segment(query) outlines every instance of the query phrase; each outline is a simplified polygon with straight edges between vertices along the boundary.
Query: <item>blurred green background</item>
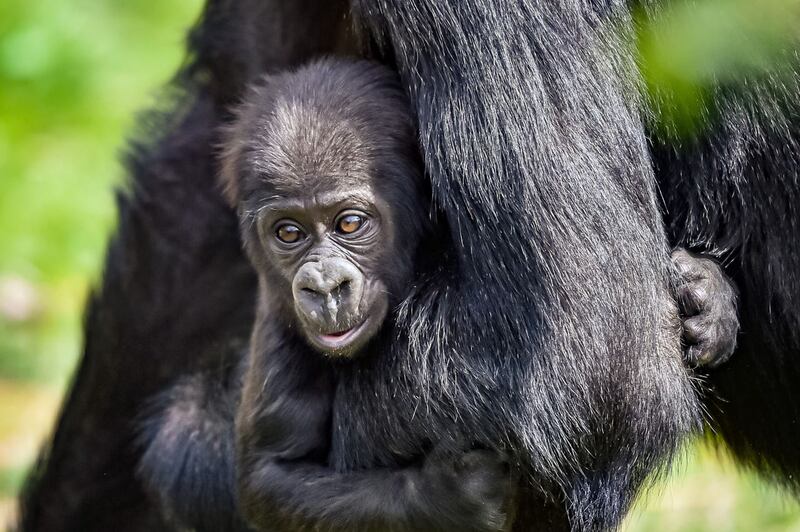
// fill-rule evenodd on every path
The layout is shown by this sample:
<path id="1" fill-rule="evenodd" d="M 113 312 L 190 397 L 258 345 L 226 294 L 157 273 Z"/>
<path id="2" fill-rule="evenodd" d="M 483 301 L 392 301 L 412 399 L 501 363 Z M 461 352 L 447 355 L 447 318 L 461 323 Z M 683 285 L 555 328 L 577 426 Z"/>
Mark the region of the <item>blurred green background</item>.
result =
<path id="1" fill-rule="evenodd" d="M 3 0 L 0 4 L 0 529 L 15 512 L 14 496 L 39 445 L 48 432 L 80 349 L 80 313 L 90 285 L 99 278 L 104 245 L 114 222 L 113 186 L 123 178 L 117 156 L 134 124 L 135 112 L 152 104 L 158 87 L 168 81 L 182 59 L 184 32 L 200 13 L 201 0 L 71 0 Z M 774 489 L 748 474 L 738 474 L 732 464 L 701 445 L 694 445 L 669 480 L 644 498 L 626 523 L 626 530 L 737 531 L 800 531 L 800 509 Z M 675 87 L 685 105 L 677 121 L 699 103 L 710 70 L 741 68 L 728 55 L 742 53 L 740 22 L 752 25 L 752 5 L 760 5 L 764 20 L 761 0 L 744 1 L 720 0 L 709 4 L 710 19 L 694 25 L 679 9 L 657 31 L 644 27 L 641 50 L 652 58 L 648 78 L 651 88 Z M 770 36 L 763 56 L 758 39 L 745 49 L 748 69 L 757 61 L 769 61 Z M 674 42 L 668 46 L 652 37 L 665 28 Z M 763 0 L 773 7 L 784 9 L 785 0 Z M 711 47 L 712 54 L 695 54 L 698 48 Z M 736 47 L 725 44 L 736 34 Z"/>

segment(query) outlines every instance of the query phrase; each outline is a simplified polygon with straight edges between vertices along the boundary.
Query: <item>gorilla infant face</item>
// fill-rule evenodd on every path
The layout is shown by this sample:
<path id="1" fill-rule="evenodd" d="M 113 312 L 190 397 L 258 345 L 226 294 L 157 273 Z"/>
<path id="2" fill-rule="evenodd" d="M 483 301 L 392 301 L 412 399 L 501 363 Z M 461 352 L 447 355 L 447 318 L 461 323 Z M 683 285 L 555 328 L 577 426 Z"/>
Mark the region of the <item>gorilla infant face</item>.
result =
<path id="1" fill-rule="evenodd" d="M 269 78 L 253 91 L 239 111 L 237 121 L 229 133 L 222 169 L 229 196 L 239 209 L 247 252 L 260 275 L 262 288 L 275 314 L 290 313 L 309 344 L 324 354 L 354 356 L 381 328 L 391 307 L 409 292 L 418 242 L 429 223 L 428 202 L 407 104 L 392 72 L 374 63 L 330 60 L 314 63 L 297 71 Z"/>
<path id="2" fill-rule="evenodd" d="M 327 187 L 322 187 L 312 193 L 300 191 L 296 194 L 275 196 L 263 204 L 258 222 L 259 239 L 269 260 L 290 284 L 294 310 L 298 321 L 309 343 L 320 351 L 346 355 L 357 351 L 380 329 L 389 308 L 389 288 L 382 276 L 389 271 L 391 258 L 399 251 L 394 249 L 393 220 L 395 215 L 389 205 L 366 183 L 344 187 L 336 186 L 337 179 L 332 179 Z"/>

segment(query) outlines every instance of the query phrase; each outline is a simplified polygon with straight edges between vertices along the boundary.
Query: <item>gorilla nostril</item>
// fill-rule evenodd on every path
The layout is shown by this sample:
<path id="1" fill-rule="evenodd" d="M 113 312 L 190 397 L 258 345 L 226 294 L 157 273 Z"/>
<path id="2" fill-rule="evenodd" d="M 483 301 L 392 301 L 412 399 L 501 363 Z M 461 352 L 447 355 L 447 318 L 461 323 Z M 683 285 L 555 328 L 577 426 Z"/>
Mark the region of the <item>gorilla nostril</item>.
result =
<path id="1" fill-rule="evenodd" d="M 293 281 L 293 294 L 298 310 L 306 316 L 310 316 L 315 320 L 323 320 L 334 323 L 342 312 L 347 315 L 344 319 L 350 319 L 350 315 L 358 310 L 362 295 L 364 282 L 363 275 L 352 263 L 344 259 L 336 257 L 326 259 L 319 262 L 309 262 L 300 267 Z"/>
<path id="2" fill-rule="evenodd" d="M 340 302 L 344 301 L 345 299 L 349 298 L 351 291 L 350 281 L 348 280 L 342 282 L 332 290 L 331 294 L 334 298 Z"/>

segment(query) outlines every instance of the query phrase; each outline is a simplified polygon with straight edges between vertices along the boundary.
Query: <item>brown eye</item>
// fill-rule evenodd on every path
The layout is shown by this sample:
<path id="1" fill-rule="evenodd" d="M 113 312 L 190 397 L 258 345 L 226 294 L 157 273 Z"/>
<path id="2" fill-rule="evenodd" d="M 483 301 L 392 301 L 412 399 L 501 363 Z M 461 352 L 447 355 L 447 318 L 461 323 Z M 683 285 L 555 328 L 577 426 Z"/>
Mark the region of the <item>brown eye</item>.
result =
<path id="1" fill-rule="evenodd" d="M 305 236 L 301 229 L 295 225 L 286 223 L 278 227 L 276 231 L 276 236 L 282 243 L 292 244 L 298 242 Z"/>
<path id="2" fill-rule="evenodd" d="M 364 223 L 364 219 L 362 216 L 355 214 L 349 214 L 339 218 L 336 224 L 336 231 L 341 234 L 350 234 L 354 233 L 360 229 Z"/>

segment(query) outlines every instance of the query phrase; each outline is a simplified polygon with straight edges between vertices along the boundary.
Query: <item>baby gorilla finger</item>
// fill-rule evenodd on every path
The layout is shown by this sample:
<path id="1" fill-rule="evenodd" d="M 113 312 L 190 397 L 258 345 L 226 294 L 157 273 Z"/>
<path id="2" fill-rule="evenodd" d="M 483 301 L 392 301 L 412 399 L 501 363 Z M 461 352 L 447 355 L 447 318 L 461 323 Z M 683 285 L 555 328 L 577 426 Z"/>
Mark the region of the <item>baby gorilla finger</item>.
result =
<path id="1" fill-rule="evenodd" d="M 689 344 L 686 349 L 685 358 L 690 365 L 697 367 L 715 368 L 726 362 L 731 356 L 735 348 L 736 327 L 731 328 L 731 324 L 723 322 L 713 323 L 701 316 L 688 319 L 684 324 L 684 338 Z"/>
<path id="2" fill-rule="evenodd" d="M 683 284 L 678 288 L 678 299 L 681 309 L 681 314 L 686 317 L 701 314 L 708 305 L 710 292 L 707 280 L 701 278 L 695 281 Z"/>
<path id="3" fill-rule="evenodd" d="M 695 345 L 707 342 L 708 340 L 712 340 L 711 328 L 702 315 L 684 320 L 683 329 L 683 336 L 685 341 L 689 344 Z"/>
<path id="4" fill-rule="evenodd" d="M 676 248 L 671 255 L 673 265 L 681 279 L 685 282 L 689 282 L 697 280 L 704 277 L 706 270 L 703 263 L 706 260 L 697 255 L 691 253 L 683 248 Z"/>
<path id="5" fill-rule="evenodd" d="M 686 346 L 685 357 L 687 363 L 694 367 L 715 368 L 728 360 L 735 349 L 737 332 L 739 327 L 736 304 L 736 292 L 732 282 L 723 272 L 720 266 L 714 261 L 691 253 L 683 249 L 676 249 L 672 255 L 673 264 L 679 276 L 678 286 L 676 296 L 684 322 L 683 339 Z"/>
<path id="6" fill-rule="evenodd" d="M 480 521 L 492 524 L 497 530 L 505 529 L 507 518 L 508 503 L 513 499 L 514 487 L 516 483 L 514 473 L 507 457 L 501 453 L 485 450 L 474 450 L 466 453 L 457 461 L 455 468 L 460 479 L 461 487 L 469 498 L 474 499 L 484 511 Z"/>

